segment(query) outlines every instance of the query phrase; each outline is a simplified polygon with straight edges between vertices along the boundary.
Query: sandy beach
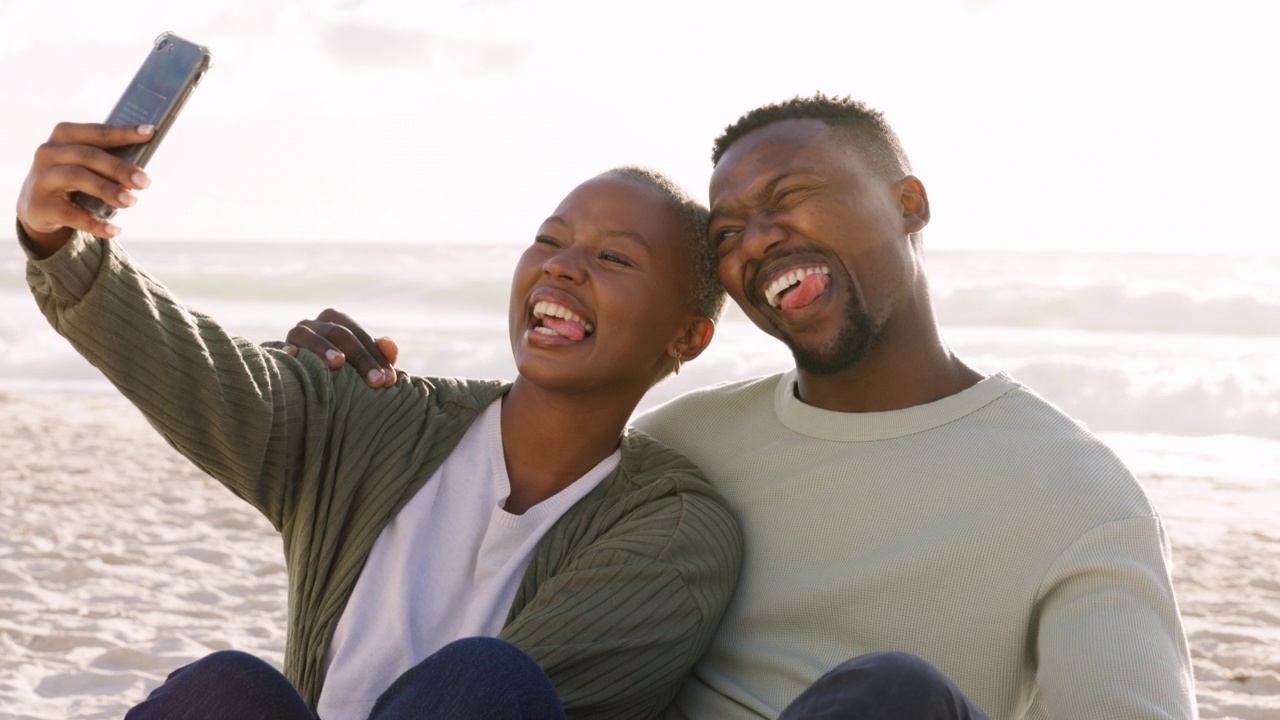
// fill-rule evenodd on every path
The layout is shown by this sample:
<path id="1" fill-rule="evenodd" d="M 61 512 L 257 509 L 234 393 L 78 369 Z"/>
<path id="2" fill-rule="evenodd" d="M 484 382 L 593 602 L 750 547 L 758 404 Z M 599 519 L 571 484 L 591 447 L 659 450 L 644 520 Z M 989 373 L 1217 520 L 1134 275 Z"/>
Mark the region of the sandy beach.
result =
<path id="1" fill-rule="evenodd" d="M 279 540 L 265 520 L 170 449 L 127 402 L 115 395 L 44 394 L 0 391 L 0 593 L 0 718 L 118 718 L 176 667 L 214 650 L 235 647 L 280 664 L 285 636 L 285 575 Z M 1273 520 L 1280 507 L 1280 457 L 1259 457 L 1256 472 L 1227 476 L 1189 454 L 1181 457 L 1145 446 L 1141 435 L 1116 443 L 1162 512 L 1172 539 L 1177 589 L 1190 640 L 1202 718 L 1280 719 L 1280 531 Z M 1240 454 L 1258 452 L 1248 439 L 1240 438 Z"/>

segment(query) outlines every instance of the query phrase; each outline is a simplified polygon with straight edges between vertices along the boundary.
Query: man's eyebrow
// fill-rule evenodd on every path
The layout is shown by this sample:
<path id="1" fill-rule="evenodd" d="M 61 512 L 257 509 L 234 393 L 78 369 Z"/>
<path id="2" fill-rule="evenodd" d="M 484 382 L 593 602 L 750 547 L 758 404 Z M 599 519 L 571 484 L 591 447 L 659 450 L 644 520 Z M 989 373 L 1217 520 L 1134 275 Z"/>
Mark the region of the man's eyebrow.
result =
<path id="1" fill-rule="evenodd" d="M 807 174 L 813 172 L 808 168 L 792 168 L 784 171 L 773 178 L 762 187 L 752 193 L 753 198 L 758 200 L 767 201 L 780 183 L 796 175 Z M 736 216 L 732 210 L 725 210 L 720 202 L 717 207 L 711 209 L 709 217 L 713 220 L 723 215 Z"/>
<path id="2" fill-rule="evenodd" d="M 773 193 L 779 184 L 787 180 L 800 176 L 806 175 L 815 178 L 817 184 L 825 184 L 825 180 L 818 169 L 810 167 L 795 167 L 787 170 L 773 179 L 758 193 L 758 197 L 767 200 Z"/>
<path id="3" fill-rule="evenodd" d="M 772 195 L 778 184 L 790 176 L 795 172 L 787 171 L 775 177 L 756 193 L 758 198 L 765 199 Z"/>

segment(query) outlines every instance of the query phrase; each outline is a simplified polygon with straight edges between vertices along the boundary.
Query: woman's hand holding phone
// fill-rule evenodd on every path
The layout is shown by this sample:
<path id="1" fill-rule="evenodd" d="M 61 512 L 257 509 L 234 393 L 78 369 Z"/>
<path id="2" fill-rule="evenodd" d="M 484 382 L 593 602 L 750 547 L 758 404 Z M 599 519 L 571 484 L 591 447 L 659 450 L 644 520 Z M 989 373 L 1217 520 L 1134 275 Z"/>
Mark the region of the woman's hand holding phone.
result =
<path id="1" fill-rule="evenodd" d="M 167 32 L 158 36 L 139 69 L 104 124 L 61 123 L 55 128 L 48 142 L 39 148 L 18 199 L 18 217 L 38 253 L 47 258 L 67 243 L 75 229 L 110 239 L 121 231 L 109 222 L 117 209 L 131 206 L 137 201 L 133 191 L 144 189 L 150 181 L 142 170 L 211 64 L 212 56 L 207 49 Z"/>
<path id="2" fill-rule="evenodd" d="M 119 234 L 120 228 L 96 217 L 72 200 L 72 194 L 78 191 L 97 198 L 115 208 L 131 207 L 136 201 L 135 191 L 148 187 L 149 179 L 141 167 L 111 154 L 109 149 L 147 142 L 155 134 L 152 126 L 59 123 L 48 140 L 37 149 L 32 166 L 22 186 L 17 205 L 18 219 L 34 245 L 34 250 L 43 257 L 50 256 L 68 242 L 74 230 L 81 230 L 100 237 L 111 238 Z"/>

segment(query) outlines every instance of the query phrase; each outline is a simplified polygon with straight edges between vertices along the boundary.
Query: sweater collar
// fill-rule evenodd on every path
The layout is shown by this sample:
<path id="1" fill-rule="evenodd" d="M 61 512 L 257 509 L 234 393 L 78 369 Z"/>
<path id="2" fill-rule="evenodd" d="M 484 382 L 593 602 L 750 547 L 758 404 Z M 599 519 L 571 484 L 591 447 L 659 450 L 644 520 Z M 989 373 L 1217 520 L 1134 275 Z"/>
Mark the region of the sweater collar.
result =
<path id="1" fill-rule="evenodd" d="M 995 374 L 958 393 L 933 402 L 893 411 L 860 413 L 839 412 L 821 409 L 804 403 L 796 397 L 797 372 L 793 369 L 780 375 L 774 393 L 775 410 L 779 421 L 790 430 L 816 439 L 836 441 L 874 441 L 901 437 L 933 429 L 974 412 L 1020 386 L 1004 373 Z"/>

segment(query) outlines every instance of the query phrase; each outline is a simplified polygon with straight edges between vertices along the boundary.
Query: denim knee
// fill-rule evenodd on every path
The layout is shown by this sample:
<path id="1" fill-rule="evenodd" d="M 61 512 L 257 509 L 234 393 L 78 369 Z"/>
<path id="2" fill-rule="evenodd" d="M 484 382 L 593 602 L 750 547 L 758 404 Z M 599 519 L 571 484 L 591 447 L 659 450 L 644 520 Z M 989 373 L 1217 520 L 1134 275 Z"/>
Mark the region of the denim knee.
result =
<path id="1" fill-rule="evenodd" d="M 821 677 L 785 709 L 779 718 L 783 720 L 833 720 L 837 718 L 890 719 L 969 720 L 987 717 L 970 703 L 948 677 L 923 658 L 906 652 L 887 651 L 862 655 L 846 661 Z"/>
<path id="2" fill-rule="evenodd" d="M 510 643 L 492 637 L 471 637 L 452 642 L 400 676 L 378 699 L 370 715 L 371 719 L 463 718 L 564 719 L 564 714 L 553 684 L 532 658 Z"/>
<path id="3" fill-rule="evenodd" d="M 180 673 L 194 673 L 198 674 L 211 673 L 221 677 L 227 674 L 239 674 L 263 672 L 277 672 L 271 665 L 258 657 L 247 652 L 236 650 L 222 650 L 217 651 L 178 669 L 171 674 L 170 678 Z"/>
<path id="4" fill-rule="evenodd" d="M 435 658 L 448 662 L 474 662 L 481 659 L 487 664 L 503 665 L 510 664 L 521 666 L 532 663 L 531 659 L 520 649 L 508 642 L 494 637 L 467 637 L 448 643 L 434 654 Z"/>
<path id="5" fill-rule="evenodd" d="M 195 720 L 251 720 L 258 718 L 274 720 L 292 718 L 311 720 L 315 718 L 287 678 L 268 663 L 248 653 L 232 650 L 225 650 L 213 653 L 176 670 L 142 702 L 126 714 L 126 720 L 180 717 Z"/>
<path id="6" fill-rule="evenodd" d="M 835 668 L 834 672 L 857 671 L 861 677 L 860 682 L 885 692 L 895 692 L 904 687 L 911 688 L 929 688 L 939 686 L 951 687 L 952 683 L 943 673 L 925 659 L 911 653 L 898 651 L 882 651 L 859 656 L 843 663 Z"/>

